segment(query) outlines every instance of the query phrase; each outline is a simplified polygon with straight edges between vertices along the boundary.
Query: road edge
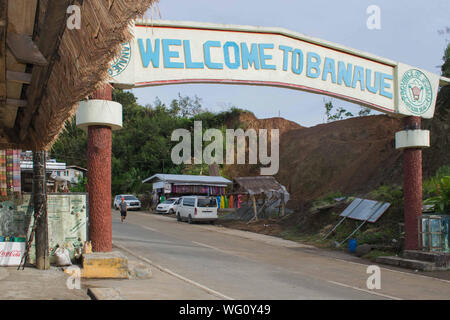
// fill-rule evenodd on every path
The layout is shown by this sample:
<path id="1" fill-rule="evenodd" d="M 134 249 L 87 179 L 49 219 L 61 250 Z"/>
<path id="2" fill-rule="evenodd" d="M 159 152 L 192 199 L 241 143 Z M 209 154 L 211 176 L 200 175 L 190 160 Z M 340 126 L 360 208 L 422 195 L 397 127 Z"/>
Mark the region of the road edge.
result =
<path id="1" fill-rule="evenodd" d="M 146 258 L 135 253 L 129 249 L 123 246 L 113 242 L 113 246 L 128 253 L 136 258 L 141 260 L 149 264 L 159 270 L 179 279 L 207 292 L 207 293 L 212 295 L 223 300 L 234 300 L 234 299 L 214 290 L 194 281 L 180 275 L 172 271 L 157 264 Z"/>

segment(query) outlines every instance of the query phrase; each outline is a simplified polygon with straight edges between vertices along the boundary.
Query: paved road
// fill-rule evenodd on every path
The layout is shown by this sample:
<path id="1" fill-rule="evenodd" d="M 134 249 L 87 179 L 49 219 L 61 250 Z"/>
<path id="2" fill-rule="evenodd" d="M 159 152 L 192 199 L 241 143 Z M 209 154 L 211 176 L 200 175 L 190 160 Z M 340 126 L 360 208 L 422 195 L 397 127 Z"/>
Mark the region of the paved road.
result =
<path id="1" fill-rule="evenodd" d="M 276 238 L 202 224 L 191 225 L 178 222 L 174 218 L 138 212 L 130 212 L 125 223 L 121 225 L 118 213 L 113 211 L 113 242 L 124 247 L 149 260 L 182 276 L 233 299 L 450 299 L 450 282 L 433 278 L 381 268 L 381 290 L 367 290 L 366 282 L 368 277 L 366 264 L 338 259 L 321 254 L 321 250 Z"/>

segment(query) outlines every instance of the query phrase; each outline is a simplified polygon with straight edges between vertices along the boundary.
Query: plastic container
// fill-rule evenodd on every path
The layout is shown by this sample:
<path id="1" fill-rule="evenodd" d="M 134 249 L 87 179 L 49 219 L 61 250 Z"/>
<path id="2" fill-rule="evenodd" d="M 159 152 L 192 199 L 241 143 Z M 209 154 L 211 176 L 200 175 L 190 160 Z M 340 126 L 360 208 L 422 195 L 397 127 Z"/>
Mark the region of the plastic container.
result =
<path id="1" fill-rule="evenodd" d="M 17 242 L 26 242 L 26 238 L 22 237 L 14 237 L 14 240 L 12 241 Z"/>
<path id="2" fill-rule="evenodd" d="M 348 244 L 348 248 L 351 253 L 354 253 L 356 249 L 357 245 L 357 240 L 355 239 L 349 239 Z"/>
<path id="3" fill-rule="evenodd" d="M 0 237 L 0 242 L 5 242 L 5 237 L 1 236 Z"/>

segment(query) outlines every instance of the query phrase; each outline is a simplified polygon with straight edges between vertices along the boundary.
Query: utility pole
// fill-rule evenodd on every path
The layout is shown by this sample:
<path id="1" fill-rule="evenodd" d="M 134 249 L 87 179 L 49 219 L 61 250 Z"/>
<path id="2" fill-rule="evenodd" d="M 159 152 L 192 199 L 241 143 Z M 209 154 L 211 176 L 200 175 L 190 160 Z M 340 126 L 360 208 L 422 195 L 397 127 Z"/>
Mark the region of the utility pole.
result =
<path id="1" fill-rule="evenodd" d="M 36 227 L 35 241 L 36 255 L 36 267 L 40 270 L 46 270 L 50 269 L 50 263 L 48 245 L 48 223 L 46 193 L 46 155 L 45 151 L 33 151 L 33 192 L 34 212 L 34 216 Z"/>

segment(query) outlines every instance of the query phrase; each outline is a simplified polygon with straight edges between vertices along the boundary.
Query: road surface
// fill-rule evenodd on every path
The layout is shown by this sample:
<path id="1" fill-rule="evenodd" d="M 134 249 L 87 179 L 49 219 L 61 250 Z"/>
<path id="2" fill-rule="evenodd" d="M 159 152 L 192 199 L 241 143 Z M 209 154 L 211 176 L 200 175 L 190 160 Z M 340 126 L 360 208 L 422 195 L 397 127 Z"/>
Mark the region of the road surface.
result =
<path id="1" fill-rule="evenodd" d="M 450 299 L 450 282 L 407 272 L 402 272 L 381 267 L 381 289 L 368 289 L 366 284 L 369 276 L 367 269 L 368 265 L 364 263 L 339 259 L 325 254 L 323 250 L 272 237 L 261 235 L 204 224 L 188 224 L 169 217 L 140 212 L 129 212 L 126 222 L 122 225 L 118 212 L 113 210 L 113 242 L 148 260 L 173 272 L 198 285 L 214 291 L 222 297 L 234 299 Z"/>

